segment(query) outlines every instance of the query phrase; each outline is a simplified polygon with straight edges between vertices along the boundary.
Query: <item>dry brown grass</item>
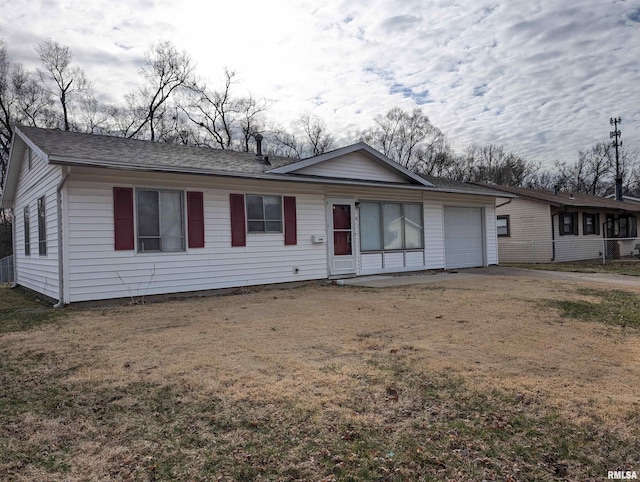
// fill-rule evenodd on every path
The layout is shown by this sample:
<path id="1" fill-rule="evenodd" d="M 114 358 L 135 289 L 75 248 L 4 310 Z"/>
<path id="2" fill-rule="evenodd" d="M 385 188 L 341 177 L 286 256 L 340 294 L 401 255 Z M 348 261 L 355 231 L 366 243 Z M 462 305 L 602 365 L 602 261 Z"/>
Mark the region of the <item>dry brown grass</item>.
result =
<path id="1" fill-rule="evenodd" d="M 69 479 L 127 478 L 136 472 L 129 467 L 145 465 L 148 474 L 161 468 L 152 458 L 140 460 L 140 454 L 153 454 L 159 439 L 170 437 L 164 430 L 176 423 L 156 387 L 171 387 L 167 400 L 186 406 L 203 407 L 216 402 L 211 415 L 193 414 L 189 424 L 180 418 L 181 438 L 189 431 L 202 445 L 226 443 L 232 446 L 268 421 L 290 416 L 330 431 L 335 419 L 361 427 L 384 426 L 389 415 L 384 405 L 394 401 L 393 411 L 414 410 L 409 386 L 402 388 L 407 396 L 399 396 L 402 369 L 410 369 L 410 377 L 444 373 L 463 380 L 470 389 L 485 392 L 497 389 L 555 407 L 570 421 L 601 420 L 624 437 L 633 433 L 628 418 L 640 410 L 640 338 L 637 331 L 561 318 L 556 310 L 546 308 L 539 300 L 575 298 L 575 284 L 521 277 L 483 277 L 454 282 L 382 289 L 370 289 L 315 285 L 292 290 L 259 290 L 240 295 L 182 300 L 137 306 L 111 307 L 75 311 L 66 322 L 31 331 L 2 335 L 3 357 L 26 365 L 21 377 L 57 378 L 55 417 L 40 417 L 36 409 L 47 401 L 33 401 L 34 409 L 15 414 L 14 427 L 18 443 L 31 447 L 51 447 L 52 454 L 74 449 L 62 466 L 56 466 L 60 457 L 47 463 L 7 467 L 8 472 L 22 479 L 52 478 L 51 474 L 62 473 Z M 208 423 L 221 423 L 217 414 L 244 408 L 249 421 L 246 428 L 215 432 L 206 428 Z M 288 448 L 290 469 L 305 474 L 305 461 L 294 462 L 300 441 Z M 179 450 L 169 464 L 181 464 L 178 453 L 197 465 L 191 458 L 205 457 L 198 451 Z M 164 423 L 144 430 L 144 412 L 150 419 L 161 417 Z M 93 412 L 95 417 L 73 419 L 79 407 Z M 229 460 L 244 464 L 241 453 L 230 453 Z M 67 411 L 59 406 L 66 397 L 74 398 Z M 342 442 L 352 436 L 341 430 Z M 144 393 L 155 393 L 147 402 Z"/>

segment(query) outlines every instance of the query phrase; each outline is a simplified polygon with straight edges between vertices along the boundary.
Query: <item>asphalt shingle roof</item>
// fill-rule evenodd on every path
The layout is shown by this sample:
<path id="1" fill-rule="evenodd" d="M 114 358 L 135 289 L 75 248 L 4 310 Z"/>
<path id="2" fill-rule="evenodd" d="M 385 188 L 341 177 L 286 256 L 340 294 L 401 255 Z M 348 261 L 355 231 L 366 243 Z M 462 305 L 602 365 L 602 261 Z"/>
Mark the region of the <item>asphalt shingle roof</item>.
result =
<path id="1" fill-rule="evenodd" d="M 586 208 L 607 209 L 640 212 L 640 206 L 630 203 L 618 201 L 593 195 L 573 193 L 560 191 L 556 194 L 552 191 L 548 190 L 518 187 L 496 185 L 489 186 L 499 190 L 514 194 L 520 197 L 533 199 L 545 202 L 557 207 L 573 207 Z"/>
<path id="2" fill-rule="evenodd" d="M 437 188 L 443 190 L 448 190 L 458 192 L 466 192 L 478 194 L 483 194 L 499 196 L 504 195 L 504 192 L 499 189 L 500 185 L 494 188 L 486 185 L 473 184 L 442 178 L 432 176 L 424 174 L 419 175 L 430 182 Z"/>
<path id="3" fill-rule="evenodd" d="M 270 166 L 256 159 L 256 154 L 252 152 L 241 152 L 203 147 L 189 146 L 117 137 L 29 127 L 19 127 L 19 129 L 50 158 L 97 162 L 106 165 L 127 165 L 145 168 L 174 168 L 178 171 L 183 168 L 220 172 L 251 174 L 261 174 L 273 168 L 296 162 L 298 159 L 269 156 Z"/>
<path id="4" fill-rule="evenodd" d="M 253 152 L 243 152 L 158 142 L 92 134 L 19 126 L 19 130 L 45 154 L 49 156 L 50 162 L 87 164 L 101 167 L 130 168 L 146 170 L 163 170 L 209 174 L 253 176 L 286 179 L 303 178 L 317 182 L 337 182 L 336 178 L 304 175 L 295 171 L 284 174 L 269 173 L 270 170 L 300 161 L 299 159 L 274 156 L 268 156 L 270 164 L 263 163 Z M 431 176 L 422 175 L 434 185 L 434 188 L 423 186 L 425 190 L 486 195 L 499 197 L 504 194 L 490 187 L 464 183 Z M 392 183 L 356 179 L 352 182 L 365 182 L 369 184 L 391 185 Z M 397 183 L 399 187 L 408 184 Z"/>

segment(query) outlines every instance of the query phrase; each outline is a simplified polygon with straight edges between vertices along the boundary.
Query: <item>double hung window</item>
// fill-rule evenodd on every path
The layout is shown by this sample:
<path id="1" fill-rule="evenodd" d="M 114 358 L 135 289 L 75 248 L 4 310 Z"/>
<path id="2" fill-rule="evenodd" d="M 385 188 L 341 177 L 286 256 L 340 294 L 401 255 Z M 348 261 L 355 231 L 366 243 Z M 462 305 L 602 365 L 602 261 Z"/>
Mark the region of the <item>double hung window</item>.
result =
<path id="1" fill-rule="evenodd" d="M 560 235 L 577 235 L 577 213 L 561 213 L 559 216 L 559 227 Z"/>
<path id="2" fill-rule="evenodd" d="M 265 195 L 252 195 L 246 194 L 247 212 L 247 232 L 252 233 L 282 233 L 282 200 L 281 196 Z"/>
<path id="3" fill-rule="evenodd" d="M 510 219 L 509 215 L 498 215 L 497 218 L 497 237 L 510 237 Z"/>
<path id="4" fill-rule="evenodd" d="M 30 256 L 30 219 L 29 206 L 25 206 L 23 211 L 24 237 L 24 252 L 25 256 Z"/>
<path id="5" fill-rule="evenodd" d="M 138 252 L 173 252 L 185 250 L 185 241 L 183 211 L 183 193 L 179 191 L 157 190 L 137 189 L 137 221 L 138 227 L 137 238 Z"/>
<path id="6" fill-rule="evenodd" d="M 599 225 L 599 215 L 596 213 L 583 213 L 583 235 L 600 234 Z"/>
<path id="7" fill-rule="evenodd" d="M 45 196 L 39 198 L 37 202 L 38 212 L 38 225 L 39 255 L 44 256 L 47 254 L 46 226 L 46 213 Z"/>

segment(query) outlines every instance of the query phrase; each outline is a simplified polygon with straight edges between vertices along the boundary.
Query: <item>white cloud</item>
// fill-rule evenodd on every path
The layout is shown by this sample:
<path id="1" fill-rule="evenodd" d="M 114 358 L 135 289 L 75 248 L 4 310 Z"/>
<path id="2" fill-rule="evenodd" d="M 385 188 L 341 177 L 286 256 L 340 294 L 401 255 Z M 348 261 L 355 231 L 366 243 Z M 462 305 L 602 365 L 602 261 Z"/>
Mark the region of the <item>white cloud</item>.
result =
<path id="1" fill-rule="evenodd" d="M 97 91 L 110 94 L 104 97 L 116 102 L 139 83 L 138 71 L 145 51 L 153 43 L 166 38 L 188 52 L 197 64 L 198 74 L 218 82 L 225 67 L 238 71 L 244 90 L 275 100 L 269 117 L 288 126 L 303 112 L 311 112 L 324 118 L 340 137 L 371 124 L 373 118 L 396 105 L 409 110 L 419 105 L 460 151 L 472 143 L 498 143 L 536 160 L 574 159 L 578 150 L 608 139 L 608 117 L 623 115 L 623 136 L 630 145 L 640 149 L 640 115 L 639 106 L 640 1 L 543 0 L 481 1 L 386 1 L 352 0 L 322 2 L 277 0 L 269 2 L 245 1 L 223 2 L 134 0 L 100 3 L 75 0 L 31 0 L 4 10 L 0 23 L 0 36 L 6 41 L 12 58 L 32 68 L 38 62 L 32 46 L 48 37 L 71 47 L 76 59 L 94 81 Z"/>

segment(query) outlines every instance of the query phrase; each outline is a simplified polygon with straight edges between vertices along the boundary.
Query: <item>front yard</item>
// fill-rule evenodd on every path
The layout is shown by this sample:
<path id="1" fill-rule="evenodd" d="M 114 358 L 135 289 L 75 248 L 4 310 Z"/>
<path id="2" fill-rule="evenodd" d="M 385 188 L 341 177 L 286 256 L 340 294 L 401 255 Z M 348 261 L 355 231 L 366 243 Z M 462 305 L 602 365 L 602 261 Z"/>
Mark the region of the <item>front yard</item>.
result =
<path id="1" fill-rule="evenodd" d="M 640 276 L 640 259 L 632 258 L 622 258 L 624 259 L 607 260 L 606 264 L 602 264 L 602 259 L 597 259 L 580 261 L 568 262 L 540 263 L 508 263 L 503 266 L 507 266 L 531 269 L 542 270 L 590 273 L 600 273 L 617 274 L 633 276 Z"/>
<path id="2" fill-rule="evenodd" d="M 290 290 L 248 290 L 241 294 L 132 306 L 74 309 L 42 317 L 31 323 L 9 321 L 16 315 L 9 308 L 13 294 L 4 289 L 0 355 L 2 390 L 0 394 L 0 479 L 22 480 L 604 480 L 609 470 L 640 470 L 640 329 L 636 321 L 638 292 L 534 278 L 491 276 L 450 282 L 381 289 L 342 287 L 318 284 Z"/>

